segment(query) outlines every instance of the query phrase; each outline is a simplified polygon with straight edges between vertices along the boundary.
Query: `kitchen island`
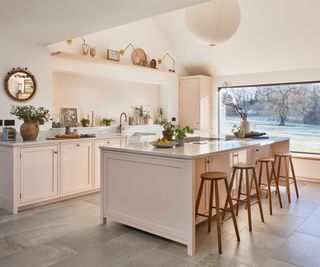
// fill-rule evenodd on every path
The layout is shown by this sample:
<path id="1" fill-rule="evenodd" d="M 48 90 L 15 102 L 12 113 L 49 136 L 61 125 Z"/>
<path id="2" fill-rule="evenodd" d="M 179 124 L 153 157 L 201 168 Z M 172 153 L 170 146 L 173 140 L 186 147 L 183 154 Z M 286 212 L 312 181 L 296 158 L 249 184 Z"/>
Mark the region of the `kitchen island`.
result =
<path id="1" fill-rule="evenodd" d="M 195 227 L 203 218 L 195 220 L 195 201 L 199 186 L 201 173 L 214 170 L 224 171 L 229 174 L 232 170 L 232 165 L 241 162 L 255 162 L 258 158 L 271 157 L 274 153 L 289 152 L 289 138 L 274 138 L 257 140 L 251 139 L 223 140 L 210 138 L 188 143 L 182 146 L 167 149 L 154 147 L 148 143 L 130 144 L 122 144 L 111 146 L 101 146 L 101 222 L 105 224 L 108 219 L 134 227 L 175 241 L 187 245 L 187 255 L 195 255 Z M 208 193 L 202 198 L 199 212 L 205 212 L 208 208 Z M 225 200 L 225 192 L 221 192 L 220 197 L 223 204 Z M 221 185 L 218 189 L 222 191 L 223 187 Z M 207 187 L 204 192 L 208 192 Z"/>

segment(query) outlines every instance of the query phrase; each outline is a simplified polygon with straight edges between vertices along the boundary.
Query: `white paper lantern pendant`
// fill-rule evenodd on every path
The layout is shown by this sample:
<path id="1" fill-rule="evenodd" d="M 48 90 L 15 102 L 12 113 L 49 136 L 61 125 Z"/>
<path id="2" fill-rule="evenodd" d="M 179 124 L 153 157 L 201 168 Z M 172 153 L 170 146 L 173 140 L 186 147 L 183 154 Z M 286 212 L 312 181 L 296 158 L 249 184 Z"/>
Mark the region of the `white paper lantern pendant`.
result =
<path id="1" fill-rule="evenodd" d="M 185 17 L 187 28 L 190 32 L 194 39 L 204 44 L 212 46 L 225 41 L 232 37 L 238 29 L 240 22 L 241 15 L 240 12 L 240 8 L 236 0 L 213 0 L 199 5 L 193 6 L 186 9 Z"/>

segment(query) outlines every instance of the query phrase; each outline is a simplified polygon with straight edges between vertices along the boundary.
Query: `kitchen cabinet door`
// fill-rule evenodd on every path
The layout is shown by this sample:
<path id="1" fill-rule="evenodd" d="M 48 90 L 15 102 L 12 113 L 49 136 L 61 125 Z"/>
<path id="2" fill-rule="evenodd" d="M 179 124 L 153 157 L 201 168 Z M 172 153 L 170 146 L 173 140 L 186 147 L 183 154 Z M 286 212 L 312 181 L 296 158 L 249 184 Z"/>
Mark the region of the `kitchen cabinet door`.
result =
<path id="1" fill-rule="evenodd" d="M 118 145 L 125 141 L 125 139 L 119 138 L 111 138 L 113 139 L 100 140 L 96 140 L 95 142 L 94 157 L 95 155 L 94 163 L 95 161 L 94 174 L 94 187 L 95 189 L 99 189 L 100 187 L 100 151 L 99 147 L 105 145 Z"/>
<path id="2" fill-rule="evenodd" d="M 88 190 L 93 189 L 93 171 L 92 167 L 93 163 L 93 140 L 88 142 L 81 142 L 63 143 L 61 146 L 61 172 L 62 194 L 64 196 L 82 192 Z"/>
<path id="3" fill-rule="evenodd" d="M 198 103 L 180 103 L 180 124 L 182 127 L 189 126 L 193 129 L 200 129 L 200 104 Z"/>
<path id="4" fill-rule="evenodd" d="M 21 148 L 20 153 L 20 202 L 22 205 L 58 197 L 58 145 L 48 145 L 50 146 L 29 147 Z"/>

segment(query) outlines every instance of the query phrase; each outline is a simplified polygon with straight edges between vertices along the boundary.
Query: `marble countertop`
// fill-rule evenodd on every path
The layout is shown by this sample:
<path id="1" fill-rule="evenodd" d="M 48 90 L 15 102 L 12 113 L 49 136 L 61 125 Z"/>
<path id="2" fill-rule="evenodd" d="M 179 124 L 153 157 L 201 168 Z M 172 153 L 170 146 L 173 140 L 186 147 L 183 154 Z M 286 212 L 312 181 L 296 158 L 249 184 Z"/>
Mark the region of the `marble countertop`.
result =
<path id="1" fill-rule="evenodd" d="M 202 142 L 202 144 L 195 142 L 190 143 L 186 143 L 182 146 L 178 146 L 171 148 L 157 148 L 148 143 L 123 144 L 119 145 L 101 146 L 100 149 L 108 151 L 113 151 L 127 153 L 131 153 L 165 157 L 183 159 L 191 159 L 204 157 L 212 154 L 238 150 L 253 147 L 267 145 L 283 141 L 287 141 L 291 138 L 279 137 L 271 137 L 268 139 L 242 139 L 222 140 Z"/>

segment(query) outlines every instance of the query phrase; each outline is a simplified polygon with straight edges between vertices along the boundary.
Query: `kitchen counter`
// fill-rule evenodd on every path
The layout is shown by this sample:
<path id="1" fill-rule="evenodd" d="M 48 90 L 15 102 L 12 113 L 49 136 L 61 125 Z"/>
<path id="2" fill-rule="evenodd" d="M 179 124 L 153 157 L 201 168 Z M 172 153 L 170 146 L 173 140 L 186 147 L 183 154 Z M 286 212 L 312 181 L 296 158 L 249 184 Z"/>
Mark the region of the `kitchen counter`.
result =
<path id="1" fill-rule="evenodd" d="M 209 171 L 225 171 L 230 179 L 233 165 L 242 162 L 255 163 L 259 158 L 272 157 L 274 153 L 283 152 L 289 152 L 289 138 L 281 138 L 273 137 L 269 139 L 249 139 L 217 140 L 193 142 L 172 148 L 156 148 L 148 143 L 105 145 L 100 146 L 101 169 L 101 222 L 105 223 L 110 220 L 125 224 L 175 241 L 187 245 L 187 254 L 191 256 L 196 254 L 196 226 L 204 218 L 195 216 L 195 199 L 199 189 L 201 173 Z M 204 195 L 200 202 L 199 213 L 205 213 L 209 208 L 208 193 Z M 222 185 L 219 194 L 221 204 L 225 201 L 225 191 Z"/>
<path id="2" fill-rule="evenodd" d="M 195 142 L 185 143 L 184 146 L 178 146 L 171 148 L 157 148 L 148 143 L 124 144 L 117 146 L 103 146 L 99 149 L 105 150 L 148 155 L 165 157 L 183 159 L 193 159 L 207 156 L 211 154 L 220 153 L 236 150 L 245 149 L 252 147 L 259 146 L 270 145 L 278 142 L 289 141 L 289 138 L 277 137 L 271 137 L 268 139 L 242 139 L 220 140 L 209 141 L 204 140 L 200 142 Z"/>

